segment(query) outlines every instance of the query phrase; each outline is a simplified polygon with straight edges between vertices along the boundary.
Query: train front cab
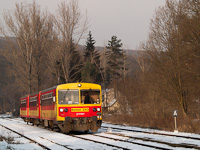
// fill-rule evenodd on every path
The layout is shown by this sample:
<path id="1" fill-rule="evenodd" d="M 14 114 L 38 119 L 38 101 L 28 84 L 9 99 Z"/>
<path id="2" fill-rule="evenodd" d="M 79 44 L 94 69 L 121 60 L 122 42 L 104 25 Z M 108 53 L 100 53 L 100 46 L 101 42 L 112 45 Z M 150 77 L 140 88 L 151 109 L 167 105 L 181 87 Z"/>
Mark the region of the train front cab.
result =
<path id="1" fill-rule="evenodd" d="M 97 84 L 85 83 L 73 83 L 69 84 L 59 85 L 56 90 L 57 95 L 56 99 L 57 103 L 57 120 L 58 126 L 61 130 L 62 132 L 67 133 L 70 131 L 75 131 L 79 130 L 96 132 L 101 126 L 102 120 L 102 110 L 101 105 L 102 101 L 101 86 Z"/>

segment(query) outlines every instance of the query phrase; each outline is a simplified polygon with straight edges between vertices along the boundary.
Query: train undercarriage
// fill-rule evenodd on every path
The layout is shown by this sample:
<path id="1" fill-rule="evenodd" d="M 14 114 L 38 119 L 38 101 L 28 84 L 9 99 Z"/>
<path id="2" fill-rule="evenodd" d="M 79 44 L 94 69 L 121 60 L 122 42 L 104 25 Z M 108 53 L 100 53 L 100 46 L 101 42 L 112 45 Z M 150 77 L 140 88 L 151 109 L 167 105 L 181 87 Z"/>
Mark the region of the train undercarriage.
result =
<path id="1" fill-rule="evenodd" d="M 82 131 L 89 132 L 87 131 L 91 130 L 91 132 L 97 132 L 100 127 L 101 127 L 102 121 L 103 120 L 97 120 L 99 119 L 95 116 L 91 117 L 86 117 L 80 118 L 82 117 L 73 118 L 69 117 L 65 117 L 65 121 L 61 121 L 45 120 L 33 118 L 27 118 L 23 117 L 22 119 L 28 124 L 29 123 L 33 123 L 31 124 L 35 125 L 39 126 L 40 125 L 53 130 L 53 129 L 58 128 L 60 129 L 62 133 L 69 133 L 71 131 Z"/>

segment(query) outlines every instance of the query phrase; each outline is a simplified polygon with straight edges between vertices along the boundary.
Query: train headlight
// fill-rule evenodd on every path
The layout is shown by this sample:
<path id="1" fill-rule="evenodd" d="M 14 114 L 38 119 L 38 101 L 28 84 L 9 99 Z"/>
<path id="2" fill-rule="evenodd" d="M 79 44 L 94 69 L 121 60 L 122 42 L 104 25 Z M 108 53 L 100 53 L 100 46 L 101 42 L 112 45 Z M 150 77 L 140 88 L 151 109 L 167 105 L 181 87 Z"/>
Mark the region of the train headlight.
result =
<path id="1" fill-rule="evenodd" d="M 63 108 L 60 108 L 60 112 L 63 112 L 64 111 Z"/>
<path id="2" fill-rule="evenodd" d="M 98 110 L 95 108 L 93 108 L 93 111 L 96 112 Z"/>
<path id="3" fill-rule="evenodd" d="M 83 86 L 79 83 L 78 86 L 79 87 Z"/>
<path id="4" fill-rule="evenodd" d="M 101 111 L 101 109 L 99 108 L 97 108 L 97 111 Z"/>
<path id="5" fill-rule="evenodd" d="M 63 110 L 66 112 L 68 112 L 68 109 L 66 108 Z"/>

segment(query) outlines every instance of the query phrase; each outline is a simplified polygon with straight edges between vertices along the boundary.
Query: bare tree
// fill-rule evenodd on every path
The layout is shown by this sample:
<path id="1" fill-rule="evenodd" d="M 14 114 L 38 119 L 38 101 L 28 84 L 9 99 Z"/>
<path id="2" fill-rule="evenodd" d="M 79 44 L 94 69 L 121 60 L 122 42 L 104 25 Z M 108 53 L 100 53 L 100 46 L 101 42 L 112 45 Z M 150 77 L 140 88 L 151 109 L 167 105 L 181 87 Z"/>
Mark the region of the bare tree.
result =
<path id="1" fill-rule="evenodd" d="M 146 55 L 144 50 L 143 52 L 141 52 L 138 54 L 133 55 L 133 56 L 138 64 L 142 72 L 142 74 L 143 74 L 147 73 L 150 67 L 151 63 L 149 63 L 146 59 Z"/>
<path id="2" fill-rule="evenodd" d="M 78 46 L 80 39 L 83 37 L 88 27 L 87 15 L 85 19 L 81 14 L 80 10 L 78 6 L 78 2 L 74 0 L 71 1 L 67 3 L 63 1 L 58 7 L 58 13 L 54 20 L 57 32 L 57 37 L 58 37 L 56 49 L 50 53 L 52 54 L 48 56 L 51 58 L 49 59 L 53 60 L 49 66 L 49 68 L 51 68 L 52 73 L 56 75 L 58 79 L 58 80 L 58 82 L 73 82 L 71 81 L 77 80 L 77 76 L 80 72 L 80 66 L 82 65 L 81 60 L 81 58 L 78 51 L 76 50 Z M 59 80 L 61 78 L 64 80 L 62 81 Z"/>
<path id="3" fill-rule="evenodd" d="M 49 46 L 50 41 L 52 40 L 52 36 L 53 26 L 52 22 L 47 14 L 42 14 L 38 5 L 34 1 L 32 4 L 22 3 L 20 4 L 16 3 L 16 7 L 14 12 L 9 12 L 4 15 L 5 24 L 7 29 L 8 33 L 1 28 L 1 32 L 6 38 L 9 43 L 9 47 L 10 51 L 5 55 L 13 65 L 13 73 L 17 78 L 22 88 L 25 90 L 30 89 L 26 92 L 32 93 L 33 89 L 38 90 L 40 89 L 41 82 L 41 78 L 42 70 L 44 69 L 43 65 L 44 55 Z M 16 41 L 8 37 L 12 36 L 16 38 Z"/>
<path id="4" fill-rule="evenodd" d="M 192 35 L 187 35 L 193 30 L 198 31 L 195 25 L 199 25 L 199 21 L 196 20 L 196 16 L 198 19 L 200 15 L 191 9 L 194 5 L 198 4 L 195 8 L 198 7 L 199 8 L 199 3 L 194 0 L 191 1 L 187 0 L 183 0 L 178 2 L 170 0 L 168 0 L 165 6 L 160 8 L 156 12 L 156 16 L 151 22 L 151 30 L 148 41 L 143 45 L 143 48 L 148 51 L 148 56 L 152 64 L 151 69 L 154 69 L 154 74 L 155 82 L 160 82 L 160 86 L 164 95 L 170 100 L 178 103 L 182 110 L 183 114 L 187 115 L 188 111 L 188 103 L 191 103 L 191 99 L 190 94 L 193 90 L 191 83 L 195 85 L 194 79 L 198 79 L 196 75 L 192 74 L 193 70 L 192 69 L 194 64 L 196 66 L 192 60 L 195 60 L 194 50 L 197 49 L 198 45 L 194 46 L 194 43 L 199 43 L 199 38 L 195 39 Z M 185 27 L 188 25 L 190 25 L 191 29 L 187 31 Z M 195 37 L 199 37 L 199 32 L 197 32 Z M 196 24 L 189 24 L 193 20 Z M 193 34 L 196 32 L 192 32 Z M 191 41 L 191 37 L 193 41 Z"/>

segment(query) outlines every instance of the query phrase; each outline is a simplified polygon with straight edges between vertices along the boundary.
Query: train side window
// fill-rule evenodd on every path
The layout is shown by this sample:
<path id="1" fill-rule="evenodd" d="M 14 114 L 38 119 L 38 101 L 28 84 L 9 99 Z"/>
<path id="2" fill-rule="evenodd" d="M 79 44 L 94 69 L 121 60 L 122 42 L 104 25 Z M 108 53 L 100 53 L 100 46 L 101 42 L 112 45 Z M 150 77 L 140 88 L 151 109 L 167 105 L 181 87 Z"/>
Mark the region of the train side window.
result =
<path id="1" fill-rule="evenodd" d="M 21 100 L 21 107 L 27 107 L 27 105 L 26 100 Z"/>
<path id="2" fill-rule="evenodd" d="M 41 102 L 41 106 L 52 106 L 53 104 L 53 92 L 49 93 L 48 93 L 41 96 L 42 97 Z"/>
<path id="3" fill-rule="evenodd" d="M 37 105 L 37 96 L 33 96 L 35 97 L 31 97 L 29 101 L 29 106 L 32 107 L 36 107 Z"/>

